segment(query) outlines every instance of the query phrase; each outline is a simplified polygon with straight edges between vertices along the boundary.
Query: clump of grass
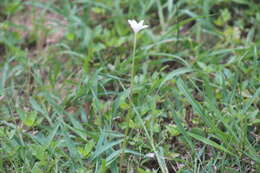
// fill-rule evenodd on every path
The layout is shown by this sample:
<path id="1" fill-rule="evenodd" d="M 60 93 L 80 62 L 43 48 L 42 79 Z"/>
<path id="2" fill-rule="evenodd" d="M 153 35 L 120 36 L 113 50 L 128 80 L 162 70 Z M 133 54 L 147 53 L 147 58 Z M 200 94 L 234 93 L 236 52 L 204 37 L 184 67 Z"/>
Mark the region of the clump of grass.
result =
<path id="1" fill-rule="evenodd" d="M 140 173 L 159 172 L 255 172 L 259 169 L 259 97 L 260 93 L 259 84 L 259 26 L 257 4 L 253 2 L 185 1 L 140 1 L 136 0 L 114 1 L 110 0 L 63 2 L 40 1 L 2 0 L 0 4 L 0 147 L 0 172 L 121 172 L 136 172 Z M 145 19 L 150 28 L 133 36 L 127 22 L 128 18 Z M 32 17 L 28 10 L 38 14 L 29 27 L 27 23 L 16 23 L 17 16 Z M 52 42 L 46 41 L 57 31 L 49 28 L 62 28 L 62 36 Z M 43 16 L 55 16 L 48 27 Z M 243 16 L 236 18 L 239 11 Z M 30 32 L 26 37 L 23 32 Z"/>

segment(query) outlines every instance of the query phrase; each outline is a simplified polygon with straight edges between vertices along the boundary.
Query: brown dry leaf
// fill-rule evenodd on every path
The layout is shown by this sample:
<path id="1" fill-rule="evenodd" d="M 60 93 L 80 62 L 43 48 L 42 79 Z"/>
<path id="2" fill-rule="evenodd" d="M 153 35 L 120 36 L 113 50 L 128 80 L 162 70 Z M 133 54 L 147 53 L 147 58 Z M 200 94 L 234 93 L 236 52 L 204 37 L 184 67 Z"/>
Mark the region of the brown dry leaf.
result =
<path id="1" fill-rule="evenodd" d="M 86 102 L 83 106 L 85 112 L 87 117 L 85 118 L 88 119 L 90 118 L 88 117 L 90 113 L 90 108 L 91 104 L 88 102 Z"/>
<path id="2" fill-rule="evenodd" d="M 77 112 L 78 108 L 75 106 L 71 106 L 67 108 L 66 111 L 71 114 L 75 114 Z"/>

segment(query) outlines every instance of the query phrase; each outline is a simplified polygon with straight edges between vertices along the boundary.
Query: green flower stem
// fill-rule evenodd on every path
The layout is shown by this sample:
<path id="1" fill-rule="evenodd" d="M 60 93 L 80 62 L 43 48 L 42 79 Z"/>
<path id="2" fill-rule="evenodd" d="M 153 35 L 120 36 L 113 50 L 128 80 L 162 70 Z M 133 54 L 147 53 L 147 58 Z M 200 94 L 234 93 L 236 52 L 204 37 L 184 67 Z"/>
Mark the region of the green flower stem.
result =
<path id="1" fill-rule="evenodd" d="M 133 53 L 132 57 L 131 74 L 131 78 L 130 91 L 130 95 L 128 96 L 129 100 L 129 101 L 132 105 L 132 98 L 131 98 L 133 86 L 134 86 L 134 77 L 135 73 L 134 73 L 135 57 L 136 47 L 137 33 L 135 33 L 134 36 Z M 128 139 L 127 138 L 129 131 L 129 127 L 127 127 L 125 131 L 125 134 L 126 138 L 125 138 L 123 143 L 122 144 L 123 153 L 121 154 L 120 159 L 121 159 L 120 166 L 120 170 L 123 170 L 123 163 L 122 165 L 125 155 L 125 150 L 127 147 L 127 143 Z"/>
<path id="2" fill-rule="evenodd" d="M 136 46 L 136 42 L 137 38 L 135 37 L 137 37 L 137 33 L 135 33 L 134 36 L 133 52 L 132 59 L 131 75 L 131 78 L 130 91 L 132 94 L 132 90 L 134 85 L 134 80 L 135 70 L 134 72 L 135 58 Z"/>

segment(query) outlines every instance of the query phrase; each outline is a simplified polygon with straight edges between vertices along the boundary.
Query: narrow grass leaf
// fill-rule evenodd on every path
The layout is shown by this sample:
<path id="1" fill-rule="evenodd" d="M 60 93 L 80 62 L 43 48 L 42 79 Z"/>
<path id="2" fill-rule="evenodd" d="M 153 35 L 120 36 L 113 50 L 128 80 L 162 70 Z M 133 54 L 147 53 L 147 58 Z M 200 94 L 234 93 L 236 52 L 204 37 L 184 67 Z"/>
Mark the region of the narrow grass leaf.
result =
<path id="1" fill-rule="evenodd" d="M 6 79 L 7 81 L 7 76 L 9 68 L 8 64 L 6 63 L 3 68 L 2 72 L 0 74 L 1 74 L 0 81 L 0 93 L 2 92 L 5 93 L 3 91 L 5 87 Z"/>
<path id="2" fill-rule="evenodd" d="M 46 140 L 47 144 L 47 146 L 49 146 L 53 140 L 55 136 L 56 135 L 58 130 L 60 126 L 60 123 L 57 123 L 56 126 L 51 132 L 47 138 L 47 142 Z"/>
<path id="3" fill-rule="evenodd" d="M 191 92 L 190 94 L 187 87 L 181 78 L 180 77 L 177 81 L 177 85 L 180 90 L 183 93 L 190 103 L 195 111 L 199 114 L 199 116 L 203 118 L 204 122 L 210 127 L 211 127 L 215 128 L 213 123 L 211 123 L 210 119 L 206 116 L 208 115 L 204 115 L 204 113 L 200 104 L 196 102 L 192 96 Z"/>
<path id="4" fill-rule="evenodd" d="M 250 98 L 252 99 L 249 99 L 246 103 L 243 108 L 242 114 L 246 113 L 249 108 L 251 105 L 255 100 L 256 99 L 260 100 L 259 99 L 260 93 L 260 88 L 258 88 L 254 95 L 252 95 L 254 96 Z"/>
<path id="5" fill-rule="evenodd" d="M 205 144 L 210 145 L 220 150 L 229 154 L 233 156 L 237 156 L 236 155 L 228 150 L 222 146 L 213 141 L 201 136 L 195 134 L 190 132 L 187 132 L 188 135 L 194 138 L 199 141 L 203 142 Z"/>
<path id="6" fill-rule="evenodd" d="M 91 161 L 92 160 L 93 160 L 95 159 L 103 153 L 114 146 L 119 144 L 124 140 L 122 139 L 115 141 L 107 143 L 107 144 L 102 145 L 102 146 L 97 148 L 95 152 L 93 153 Z"/>
<path id="7" fill-rule="evenodd" d="M 192 150 L 194 152 L 195 152 L 195 148 L 193 143 L 190 138 L 182 124 L 181 121 L 176 113 L 174 112 L 172 115 L 174 122 L 175 122 L 178 129 L 184 137 L 184 138 Z"/>
<path id="8" fill-rule="evenodd" d="M 88 135 L 86 134 L 87 132 L 88 131 L 84 130 L 72 127 L 69 125 L 64 123 L 64 125 L 76 134 L 80 137 L 81 137 L 82 140 L 83 138 L 84 142 L 86 140 Z M 91 136 L 90 134 L 89 136 Z"/>
<path id="9" fill-rule="evenodd" d="M 186 73 L 191 72 L 192 72 L 192 69 L 188 68 L 180 68 L 175 70 L 174 70 L 167 75 L 163 80 L 160 85 L 157 91 L 158 92 L 163 85 L 168 81 L 173 79 L 174 77 L 179 76 Z"/>
<path id="10" fill-rule="evenodd" d="M 51 118 L 49 117 L 47 111 L 42 109 L 42 107 L 31 97 L 29 100 L 29 101 L 32 106 L 32 108 L 38 112 L 40 112 L 47 120 L 52 127 L 53 124 Z"/>

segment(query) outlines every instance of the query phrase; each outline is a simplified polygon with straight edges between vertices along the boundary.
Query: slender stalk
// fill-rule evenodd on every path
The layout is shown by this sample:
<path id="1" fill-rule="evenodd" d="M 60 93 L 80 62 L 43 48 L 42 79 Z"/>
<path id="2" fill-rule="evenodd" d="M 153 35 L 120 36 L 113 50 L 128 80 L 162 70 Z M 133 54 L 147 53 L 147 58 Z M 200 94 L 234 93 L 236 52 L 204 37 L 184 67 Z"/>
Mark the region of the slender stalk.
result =
<path id="1" fill-rule="evenodd" d="M 135 73 L 134 69 L 135 63 L 135 57 L 136 47 L 137 33 L 135 33 L 134 36 L 133 51 L 132 59 L 131 74 L 131 78 L 130 91 L 132 94 L 132 90 L 134 85 L 134 77 Z"/>
<path id="2" fill-rule="evenodd" d="M 137 38 L 135 37 L 137 37 L 137 33 L 134 34 L 133 52 L 132 58 L 131 73 L 131 78 L 130 89 L 129 102 L 132 103 L 131 97 L 132 91 L 134 84 L 134 77 L 135 73 L 134 69 L 135 61 L 136 43 Z M 129 127 L 127 127 L 125 131 L 125 138 L 123 144 L 122 142 L 122 147 L 123 151 L 120 157 L 120 171 L 124 170 L 123 169 L 123 162 L 125 155 L 125 151 L 127 144 L 127 139 L 128 141 L 127 137 L 129 132 Z"/>

